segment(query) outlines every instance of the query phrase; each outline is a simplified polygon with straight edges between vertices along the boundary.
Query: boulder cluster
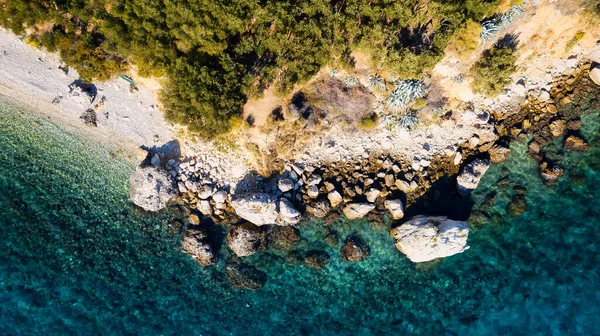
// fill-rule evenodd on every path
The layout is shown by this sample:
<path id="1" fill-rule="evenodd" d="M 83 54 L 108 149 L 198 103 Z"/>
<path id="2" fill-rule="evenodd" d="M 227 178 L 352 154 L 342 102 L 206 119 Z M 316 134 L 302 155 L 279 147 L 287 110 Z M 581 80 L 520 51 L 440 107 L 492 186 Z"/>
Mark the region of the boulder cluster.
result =
<path id="1" fill-rule="evenodd" d="M 543 181 L 547 183 L 555 183 L 564 173 L 564 168 L 561 162 L 562 157 L 554 151 L 545 150 L 557 138 L 562 139 L 564 150 L 583 152 L 588 150 L 588 144 L 580 131 L 582 124 L 580 117 L 588 108 L 600 109 L 600 94 L 599 85 L 594 82 L 594 74 L 600 71 L 589 62 L 583 64 L 571 74 L 554 77 L 552 86 L 546 89 L 532 90 L 526 93 L 526 100 L 520 112 L 508 116 L 496 115 L 496 129 L 500 137 L 508 139 L 524 140 L 531 136 L 532 138 L 528 144 L 528 155 L 538 162 L 540 175 Z"/>

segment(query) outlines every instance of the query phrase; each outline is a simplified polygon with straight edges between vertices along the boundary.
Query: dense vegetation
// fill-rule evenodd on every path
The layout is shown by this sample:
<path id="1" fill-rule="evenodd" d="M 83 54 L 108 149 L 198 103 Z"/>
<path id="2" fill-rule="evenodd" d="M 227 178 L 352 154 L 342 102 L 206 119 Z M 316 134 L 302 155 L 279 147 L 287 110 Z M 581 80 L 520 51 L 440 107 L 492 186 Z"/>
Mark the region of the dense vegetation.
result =
<path id="1" fill-rule="evenodd" d="M 229 129 L 231 118 L 239 114 L 247 97 L 259 96 L 267 86 L 273 85 L 281 93 L 286 93 L 297 83 L 307 80 L 326 65 L 342 68 L 353 67 L 352 50 L 360 50 L 369 54 L 373 61 L 373 69 L 385 69 L 404 78 L 416 77 L 433 66 L 442 57 L 449 40 L 457 30 L 472 35 L 477 23 L 494 14 L 500 0 L 310 0 L 297 2 L 292 0 L 180 0 L 158 1 L 134 0 L 0 0 L 0 24 L 19 34 L 28 34 L 30 39 L 51 51 L 59 52 L 67 64 L 76 68 L 84 80 L 106 79 L 127 69 L 130 64 L 136 64 L 143 75 L 168 77 L 163 96 L 168 118 L 186 124 L 208 138 Z"/>
<path id="2" fill-rule="evenodd" d="M 513 36 L 508 35 L 499 41 L 491 48 L 485 51 L 480 59 L 474 65 L 471 70 L 471 74 L 474 80 L 471 86 L 475 90 L 483 93 L 489 96 L 497 95 L 502 93 L 505 86 L 511 83 L 510 77 L 516 69 L 516 58 L 514 51 L 517 43 Z"/>

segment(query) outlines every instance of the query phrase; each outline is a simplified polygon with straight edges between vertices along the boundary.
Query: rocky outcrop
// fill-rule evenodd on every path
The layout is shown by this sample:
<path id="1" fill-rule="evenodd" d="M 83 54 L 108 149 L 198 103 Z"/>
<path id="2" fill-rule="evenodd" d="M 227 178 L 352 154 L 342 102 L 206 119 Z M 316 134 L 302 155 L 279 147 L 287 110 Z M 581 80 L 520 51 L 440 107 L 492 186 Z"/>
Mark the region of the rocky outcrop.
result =
<path id="1" fill-rule="evenodd" d="M 457 178 L 457 188 L 459 193 L 464 196 L 468 195 L 471 192 L 478 186 L 479 182 L 490 166 L 490 161 L 481 159 L 477 159 L 465 166 Z"/>
<path id="2" fill-rule="evenodd" d="M 257 290 L 263 287 L 267 281 L 267 277 L 266 273 L 259 270 L 255 266 L 248 265 L 241 263 L 231 263 L 226 266 L 226 273 L 227 279 L 231 286 L 235 288 L 243 289 L 248 290 Z"/>
<path id="3" fill-rule="evenodd" d="M 403 253 L 413 262 L 423 262 L 446 257 L 462 252 L 469 248 L 467 245 L 467 241 L 469 229 L 467 223 L 458 221 L 451 220 L 446 217 L 431 217 L 417 216 L 402 225 L 392 229 L 390 235 L 397 240 L 395 245 L 399 251 Z"/>
<path id="4" fill-rule="evenodd" d="M 213 265 L 216 261 L 216 259 L 212 247 L 208 241 L 208 237 L 204 229 L 188 229 L 184 234 L 182 242 L 182 251 L 190 255 L 194 259 L 199 262 L 202 266 L 206 266 Z"/>
<path id="5" fill-rule="evenodd" d="M 341 249 L 341 256 L 343 260 L 350 261 L 361 261 L 368 257 L 370 253 L 370 249 L 366 243 L 358 236 L 352 236 L 347 238 L 343 245 Z"/>
<path id="6" fill-rule="evenodd" d="M 147 211 L 157 211 L 165 208 L 167 204 L 177 193 L 174 181 L 170 175 L 165 170 L 155 167 L 150 166 L 146 167 L 138 167 L 131 176 L 129 181 L 130 191 L 130 198 L 135 204 Z"/>
<path id="7" fill-rule="evenodd" d="M 330 257 L 328 253 L 324 251 L 317 250 L 307 252 L 304 262 L 305 262 L 306 266 L 319 270 L 323 269 L 330 261 Z"/>
<path id="8" fill-rule="evenodd" d="M 402 201 L 398 199 L 394 200 L 386 200 L 384 203 L 385 208 L 388 209 L 394 220 L 398 220 L 404 217 L 404 210 Z"/>
<path id="9" fill-rule="evenodd" d="M 374 209 L 375 209 L 375 205 L 374 205 L 367 203 L 350 203 L 352 204 L 348 204 L 343 208 L 343 212 L 345 216 L 349 219 L 359 219 L 363 217 L 368 213 Z"/>
<path id="10" fill-rule="evenodd" d="M 234 198 L 231 202 L 231 204 L 238 216 L 256 225 L 275 224 L 279 215 L 277 208 L 277 197 L 274 195 L 260 193 L 248 194 Z"/>
<path id="11" fill-rule="evenodd" d="M 243 257 L 251 255 L 263 249 L 264 249 L 265 237 L 265 230 L 251 223 L 243 223 L 243 224 L 231 226 L 226 238 L 227 246 L 239 257 Z"/>

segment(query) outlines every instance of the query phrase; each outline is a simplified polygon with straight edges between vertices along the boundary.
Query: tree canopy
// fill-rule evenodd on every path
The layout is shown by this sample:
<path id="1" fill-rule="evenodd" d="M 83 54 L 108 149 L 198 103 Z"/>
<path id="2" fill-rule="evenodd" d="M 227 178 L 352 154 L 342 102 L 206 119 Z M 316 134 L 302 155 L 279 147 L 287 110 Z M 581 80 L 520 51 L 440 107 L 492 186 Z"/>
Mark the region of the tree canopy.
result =
<path id="1" fill-rule="evenodd" d="M 247 98 L 260 96 L 267 86 L 273 86 L 281 93 L 289 92 L 295 84 L 308 80 L 324 66 L 352 67 L 351 51 L 360 49 L 370 53 L 375 68 L 386 68 L 401 77 L 417 77 L 424 71 L 431 69 L 442 56 L 450 38 L 458 30 L 464 30 L 468 22 L 479 22 L 496 11 L 499 0 L 308 0 L 304 1 L 282 0 L 165 0 L 161 1 L 131 0 L 0 0 L 0 24 L 19 34 L 26 34 L 48 50 L 59 52 L 64 61 L 75 68 L 85 80 L 104 80 L 125 70 L 131 64 L 136 64 L 143 76 L 167 76 L 167 82 L 162 95 L 167 117 L 174 121 L 184 124 L 208 138 L 228 130 L 230 118 L 239 114 Z"/>

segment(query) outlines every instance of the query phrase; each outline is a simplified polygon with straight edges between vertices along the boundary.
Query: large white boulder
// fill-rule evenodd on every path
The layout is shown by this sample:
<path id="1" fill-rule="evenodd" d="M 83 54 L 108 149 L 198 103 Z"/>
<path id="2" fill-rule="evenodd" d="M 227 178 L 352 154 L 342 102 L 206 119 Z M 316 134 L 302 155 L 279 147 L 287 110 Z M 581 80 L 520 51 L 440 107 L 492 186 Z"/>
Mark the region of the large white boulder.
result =
<path id="1" fill-rule="evenodd" d="M 465 222 L 451 220 L 446 217 L 432 217 L 418 216 L 391 230 L 390 235 L 397 240 L 395 245 L 399 251 L 403 253 L 413 262 L 423 262 L 446 257 L 461 253 L 469 248 L 467 244 L 468 232 L 469 232 L 467 223 Z"/>
<path id="2" fill-rule="evenodd" d="M 301 216 L 300 212 L 296 210 L 290 201 L 284 198 L 278 199 L 276 195 L 261 193 L 253 193 L 235 197 L 230 203 L 239 216 L 248 221 L 256 225 L 266 225 L 270 224 L 287 225 L 299 223 Z"/>
<path id="3" fill-rule="evenodd" d="M 457 187 L 458 191 L 461 195 L 466 196 L 475 189 L 476 189 L 481 179 L 490 167 L 490 163 L 489 160 L 477 159 L 472 162 L 463 168 L 461 172 L 457 177 Z"/>
<path id="4" fill-rule="evenodd" d="M 596 65 L 595 67 L 591 69 L 589 74 L 590 78 L 596 85 L 600 85 L 600 65 Z"/>
<path id="5" fill-rule="evenodd" d="M 129 181 L 130 191 L 130 198 L 135 204 L 147 211 L 157 211 L 163 209 L 167 204 L 177 193 L 175 183 L 171 176 L 167 171 L 157 167 L 150 166 L 146 167 L 138 167 L 131 176 Z"/>
<path id="6" fill-rule="evenodd" d="M 279 215 L 278 210 L 277 197 L 274 195 L 263 193 L 255 193 L 251 194 L 247 194 L 235 197 L 231 202 L 231 204 L 237 215 L 250 222 L 256 225 L 276 224 Z"/>
<path id="7" fill-rule="evenodd" d="M 363 217 L 369 212 L 375 209 L 375 205 L 367 203 L 352 203 L 347 205 L 343 208 L 343 212 L 345 216 L 349 219 L 358 219 Z"/>

